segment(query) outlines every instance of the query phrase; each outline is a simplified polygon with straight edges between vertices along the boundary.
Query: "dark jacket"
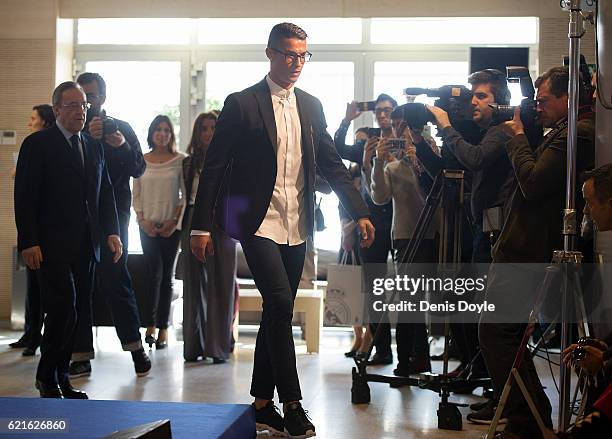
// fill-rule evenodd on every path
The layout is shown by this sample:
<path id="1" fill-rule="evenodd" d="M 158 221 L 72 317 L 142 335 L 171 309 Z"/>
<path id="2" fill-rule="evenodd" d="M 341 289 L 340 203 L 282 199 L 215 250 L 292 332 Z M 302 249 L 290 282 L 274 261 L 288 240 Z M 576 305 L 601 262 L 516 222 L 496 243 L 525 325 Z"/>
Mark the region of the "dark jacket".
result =
<path id="1" fill-rule="evenodd" d="M 216 127 L 214 136 L 206 156 L 202 176 L 206 184 L 199 184 L 191 229 L 210 231 L 215 217 L 224 230 L 232 237 L 240 240 L 253 236 L 262 222 L 269 207 L 276 178 L 276 164 L 275 147 L 277 135 L 270 91 L 265 79 L 257 84 L 227 97 Z M 354 187 L 348 173 L 336 151 L 331 138 L 326 130 L 327 126 L 320 101 L 297 87 L 295 91 L 301 126 L 307 221 L 308 234 L 312 236 L 314 229 L 315 166 L 320 171 L 354 219 L 370 216 L 367 207 Z M 223 185 L 227 191 L 220 191 Z"/>
<path id="2" fill-rule="evenodd" d="M 492 252 L 494 262 L 517 262 L 548 263 L 552 258 L 553 250 L 563 250 L 562 223 L 566 194 L 566 165 L 567 127 L 560 126 L 550 132 L 536 150 L 532 150 L 525 135 L 517 135 L 507 143 L 506 148 L 517 179 L 517 186 L 511 198 L 507 217 L 500 236 Z M 581 223 L 584 202 L 581 194 L 579 177 L 583 171 L 594 168 L 595 116 L 591 113 L 580 117 L 577 125 L 576 194 L 577 228 Z M 577 249 L 580 249 L 581 242 L 578 238 Z"/>
<path id="3" fill-rule="evenodd" d="M 94 258 L 98 261 L 103 237 L 113 234 L 119 236 L 117 214 L 113 190 L 109 177 L 102 145 L 85 133 L 81 133 L 83 148 L 85 167 L 76 162 L 70 150 L 71 146 L 56 125 L 48 129 L 34 133 L 25 139 L 20 150 L 16 171 L 14 197 L 15 217 L 18 234 L 18 247 L 19 251 L 36 245 L 40 246 L 44 261 L 70 262 L 77 253 L 88 226 Z"/>
<path id="4" fill-rule="evenodd" d="M 503 206 L 514 188 L 514 172 L 507 155 L 505 145 L 511 138 L 498 126 L 489 127 L 479 144 L 472 144 L 465 140 L 453 127 L 449 126 L 443 129 L 441 133 L 445 148 L 452 153 L 463 166 L 472 172 L 471 203 L 472 214 L 476 224 L 482 225 L 483 210 L 495 206 Z"/>
<path id="5" fill-rule="evenodd" d="M 102 141 L 109 174 L 114 190 L 115 199 L 118 211 L 125 214 L 130 212 L 132 198 L 130 184 L 130 177 L 138 178 L 144 174 L 146 165 L 138 138 L 131 127 L 127 122 L 114 118 L 120 132 L 122 133 L 126 140 L 125 144 L 116 148 Z M 83 131 L 88 131 L 86 127 Z"/>

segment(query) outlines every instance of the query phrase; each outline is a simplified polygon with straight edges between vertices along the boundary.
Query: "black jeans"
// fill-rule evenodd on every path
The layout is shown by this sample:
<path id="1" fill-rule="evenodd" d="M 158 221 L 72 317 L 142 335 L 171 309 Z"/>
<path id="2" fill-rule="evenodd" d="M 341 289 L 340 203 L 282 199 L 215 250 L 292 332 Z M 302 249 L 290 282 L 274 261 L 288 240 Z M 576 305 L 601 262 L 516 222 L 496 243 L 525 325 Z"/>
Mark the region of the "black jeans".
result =
<path id="1" fill-rule="evenodd" d="M 96 278 L 99 291 L 106 298 L 119 339 L 124 351 L 133 351 L 142 347 L 140 330 L 140 319 L 135 294 L 132 288 L 132 282 L 127 266 L 128 250 L 129 246 L 128 239 L 128 229 L 130 216 L 130 212 L 118 211 L 120 231 L 120 237 L 123 244 L 123 254 L 117 263 L 113 263 L 114 254 L 110 250 L 105 239 L 101 239 L 101 260 L 96 269 Z M 94 354 L 92 330 L 92 315 L 90 306 L 81 317 L 76 331 L 74 348 L 72 356 L 72 361 L 82 361 L 94 358 Z"/>
<path id="2" fill-rule="evenodd" d="M 376 229 L 376 238 L 370 248 L 360 248 L 360 258 L 362 265 L 373 264 L 363 269 L 364 277 L 364 284 L 366 287 L 366 296 L 372 299 L 372 295 L 367 293 L 367 289 L 371 286 L 374 278 L 382 278 L 386 276 L 387 272 L 385 265 L 390 254 L 393 259 L 393 250 L 391 238 L 391 229 Z M 391 329 L 389 323 L 382 321 L 378 330 L 379 322 L 374 322 L 370 323 L 370 328 L 374 337 L 373 344 L 376 348 L 377 355 L 382 356 L 388 356 L 392 355 L 391 348 Z M 371 309 L 371 305 L 367 308 Z"/>
<path id="3" fill-rule="evenodd" d="M 94 263 L 88 227 L 85 236 L 82 238 L 78 253 L 72 257 L 70 261 L 63 262 L 44 260 L 40 269 L 36 271 L 42 295 L 43 307 L 46 313 L 44 321 L 44 332 L 41 344 L 41 356 L 36 375 L 37 379 L 49 384 L 68 382 L 69 364 L 73 346 L 77 321 L 87 308 L 91 306 L 91 298 Z"/>
<path id="4" fill-rule="evenodd" d="M 296 364 L 295 350 L 291 326 L 294 302 L 303 267 L 306 247 L 305 243 L 296 246 L 280 245 L 267 238 L 253 236 L 241 242 L 245 257 L 263 301 L 263 309 L 262 318 L 256 342 L 251 389 L 251 395 L 257 398 L 269 400 L 273 399 L 275 387 L 278 393 L 279 401 L 283 403 L 301 400 L 302 398 Z"/>
<path id="5" fill-rule="evenodd" d="M 173 292 L 172 288 L 173 282 L 175 261 L 177 256 L 180 239 L 180 231 L 176 230 L 173 234 L 166 238 L 158 236 L 152 238 L 140 230 L 141 243 L 145 260 L 147 264 L 150 284 L 150 293 L 148 297 L 148 305 L 147 314 L 144 318 L 143 324 L 148 327 L 155 326 L 160 329 L 168 329 L 169 316 Z"/>
<path id="6" fill-rule="evenodd" d="M 479 325 L 479 334 L 480 344 L 485 361 L 493 383 L 495 399 L 500 397 L 522 339 L 526 323 L 508 323 L 491 321 L 487 313 L 483 313 Z M 511 297 L 513 302 L 527 304 L 520 312 L 526 322 L 529 315 L 529 304 L 533 302 L 533 296 L 537 295 L 540 283 L 544 277 L 544 273 L 529 272 L 517 265 L 503 265 L 493 263 L 490 268 L 486 293 L 487 298 Z M 506 404 L 506 412 L 508 419 L 506 430 L 525 437 L 539 437 L 539 431 L 535 420 L 516 383 L 514 383 Z M 546 426 L 552 428 L 551 414 L 552 410 L 550 402 L 542 387 L 530 351 L 526 350 L 519 372 Z M 512 281 L 520 276 L 521 280 L 529 279 L 530 287 L 516 288 L 516 283 Z"/>

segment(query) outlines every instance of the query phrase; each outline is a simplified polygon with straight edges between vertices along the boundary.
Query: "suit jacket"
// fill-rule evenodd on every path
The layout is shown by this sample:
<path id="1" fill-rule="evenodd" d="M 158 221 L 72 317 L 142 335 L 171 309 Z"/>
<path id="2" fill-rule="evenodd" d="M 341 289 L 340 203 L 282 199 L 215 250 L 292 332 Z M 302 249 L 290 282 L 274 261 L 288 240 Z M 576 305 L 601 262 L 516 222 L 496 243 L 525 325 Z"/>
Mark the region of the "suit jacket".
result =
<path id="1" fill-rule="evenodd" d="M 265 79 L 255 85 L 228 96 L 216 126 L 215 133 L 207 153 L 198 190 L 191 229 L 210 231 L 215 220 L 231 236 L 239 240 L 255 235 L 268 210 L 275 184 L 277 168 L 276 161 L 276 126 L 270 90 Z M 359 193 L 354 187 L 350 176 L 337 153 L 332 140 L 326 130 L 327 126 L 320 101 L 297 87 L 295 91 L 301 126 L 301 141 L 305 179 L 305 191 L 308 234 L 312 236 L 314 229 L 314 197 L 316 168 L 323 175 L 353 219 L 368 217 L 369 211 Z"/>
<path id="2" fill-rule="evenodd" d="M 18 250 L 22 250 L 37 245 L 42 249 L 43 261 L 70 262 L 77 254 L 88 229 L 94 257 L 99 261 L 101 242 L 104 236 L 119 234 L 117 215 L 113 190 L 108 173 L 102 145 L 85 133 L 81 132 L 84 160 L 84 167 L 79 164 L 70 150 L 71 146 L 56 125 L 48 129 L 34 133 L 26 138 L 21 148 L 16 170 L 14 198 L 15 216 L 18 234 Z"/>

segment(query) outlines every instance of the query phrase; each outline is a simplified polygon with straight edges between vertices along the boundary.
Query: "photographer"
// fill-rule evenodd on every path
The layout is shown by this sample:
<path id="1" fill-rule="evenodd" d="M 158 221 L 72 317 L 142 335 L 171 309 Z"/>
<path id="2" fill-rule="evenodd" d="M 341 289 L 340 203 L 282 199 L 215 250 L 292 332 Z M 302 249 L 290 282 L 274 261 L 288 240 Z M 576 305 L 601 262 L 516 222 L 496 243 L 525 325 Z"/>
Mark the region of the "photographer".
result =
<path id="1" fill-rule="evenodd" d="M 490 267 L 486 294 L 487 300 L 500 301 L 512 297 L 511 301 L 503 302 L 508 316 L 494 319 L 488 312 L 482 315 L 479 328 L 480 343 L 493 383 L 495 396 L 499 397 L 509 374 L 525 328 L 527 323 L 508 323 L 520 321 L 526 322 L 545 273 L 523 267 L 522 263 L 549 263 L 554 250 L 563 248 L 562 215 L 565 204 L 565 193 L 569 73 L 566 67 L 555 67 L 546 72 L 536 80 L 538 117 L 543 126 L 552 129 L 535 150 L 530 147 L 520 116 L 520 109 L 516 109 L 514 119 L 501 125 L 512 138 L 505 146 L 515 173 L 518 184 L 509 201 L 509 211 L 499 238 L 493 249 L 493 263 Z M 516 384 L 510 392 L 506 405 L 507 425 L 505 431 L 496 436 L 500 438 L 541 438 L 537 424 Z M 594 166 L 594 150 L 595 120 L 589 104 L 580 108 L 578 116 L 576 168 L 577 174 Z M 529 351 L 527 351 L 518 370 L 546 426 L 552 428 L 550 402 L 543 389 Z M 590 100 L 584 88 L 580 86 L 580 102 L 586 104 Z M 576 204 L 578 214 L 583 201 L 577 196 Z M 576 237 L 577 250 L 581 247 L 580 239 Z M 516 281 L 519 277 L 523 282 L 519 289 Z"/>
<path id="2" fill-rule="evenodd" d="M 562 356 L 564 362 L 568 365 L 581 369 L 590 375 L 596 377 L 589 389 L 588 395 L 590 404 L 587 408 L 588 416 L 577 421 L 576 426 L 571 429 L 565 437 L 572 438 L 609 437 L 612 430 L 612 357 L 612 334 L 608 334 L 605 340 L 594 339 L 585 344 L 573 344 L 564 350 Z M 612 164 L 607 164 L 596 169 L 585 173 L 582 191 L 585 202 L 583 214 L 592 219 L 599 232 L 604 232 L 612 230 Z"/>
<path id="3" fill-rule="evenodd" d="M 106 85 L 104 79 L 97 73 L 84 72 L 76 80 L 84 91 L 91 107 L 88 111 L 84 130 L 102 143 L 116 202 L 119 222 L 120 236 L 126 250 L 121 258 L 116 264 L 112 264 L 112 255 L 103 247 L 100 264 L 97 269 L 98 284 L 102 295 L 107 299 L 115 326 L 124 351 L 130 351 L 134 362 L 135 371 L 138 376 L 144 376 L 150 371 L 151 363 L 143 348 L 141 340 L 139 313 L 136 300 L 127 266 L 128 230 L 131 202 L 130 177 L 139 177 L 144 173 L 145 163 L 139 142 L 131 126 L 126 122 L 116 119 L 107 118 L 102 108 L 106 98 Z M 79 317 L 70 368 L 70 377 L 88 376 L 91 372 L 90 360 L 94 358 L 91 309 L 91 304 Z"/>
<path id="4" fill-rule="evenodd" d="M 367 204 L 371 214 L 371 220 L 377 231 L 377 238 L 370 248 L 360 248 L 360 259 L 363 265 L 381 267 L 386 264 L 390 253 L 393 257 L 391 237 L 392 216 L 393 210 L 391 202 L 381 205 L 375 204 L 372 200 L 370 192 L 372 161 L 379 140 L 379 136 L 369 135 L 366 143 L 358 142 L 352 146 L 345 145 L 346 134 L 351 121 L 361 114 L 358 110 L 356 102 L 347 104 L 346 115 L 334 137 L 334 143 L 339 154 L 342 158 L 358 163 L 361 168 L 361 186 L 360 191 Z M 397 107 L 397 103 L 390 95 L 380 94 L 376 99 L 374 109 L 376 121 L 380 129 L 380 137 L 389 138 L 393 136 L 390 114 Z M 393 359 L 391 348 L 391 332 L 389 323 L 384 323 L 373 343 L 376 348 L 376 353 L 368 363 L 372 365 L 392 364 Z M 372 270 L 364 270 L 365 285 L 371 284 L 370 278 L 384 276 L 386 273 L 376 273 Z M 370 325 L 372 334 L 375 334 L 377 327 L 376 321 Z"/>
<path id="5" fill-rule="evenodd" d="M 408 129 L 401 118 L 396 119 L 392 113 L 393 124 L 397 139 L 381 139 L 377 145 L 372 174 L 371 194 L 374 203 L 385 204 L 391 200 L 393 204 L 393 220 L 392 237 L 398 271 L 402 271 L 407 267 L 400 265 L 406 263 L 405 254 L 411 244 L 421 212 L 425 206 L 425 200 L 432 183 L 431 179 L 424 171 L 416 158 L 416 149 L 410 140 Z M 396 326 L 396 335 L 398 364 L 393 373 L 397 376 L 405 376 L 431 371 L 431 365 L 426 324 L 424 320 L 414 323 L 398 322 Z M 437 261 L 437 249 L 436 232 L 439 226 L 439 216 L 430 225 L 412 262 L 419 264 L 418 274 L 429 274 L 429 270 L 422 271 Z"/>
<path id="6" fill-rule="evenodd" d="M 501 126 L 492 126 L 493 111 L 489 104 L 497 103 L 507 105 L 510 101 L 510 93 L 504 73 L 494 69 L 488 69 L 471 74 L 468 80 L 472 87 L 473 120 L 484 134 L 482 140 L 477 144 L 470 143 L 456 130 L 452 126 L 446 111 L 434 106 L 426 106 L 434 116 L 446 149 L 452 153 L 462 165 L 472 172 L 471 207 L 474 223 L 474 237 L 472 262 L 489 263 L 491 247 L 488 234 L 483 233 L 483 211 L 491 208 L 503 206 L 509 195 L 514 183 L 514 173 L 505 151 L 505 144 L 511 139 Z"/>

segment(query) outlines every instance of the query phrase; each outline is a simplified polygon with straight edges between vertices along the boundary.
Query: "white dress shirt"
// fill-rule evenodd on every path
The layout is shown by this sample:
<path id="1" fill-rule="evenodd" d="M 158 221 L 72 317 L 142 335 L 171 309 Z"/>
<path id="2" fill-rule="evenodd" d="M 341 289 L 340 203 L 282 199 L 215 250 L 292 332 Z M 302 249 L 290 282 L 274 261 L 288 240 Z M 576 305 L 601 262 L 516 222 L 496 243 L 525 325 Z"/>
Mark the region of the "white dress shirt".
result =
<path id="1" fill-rule="evenodd" d="M 294 89 L 284 89 L 272 81 L 269 76 L 265 78 L 270 89 L 275 120 L 277 137 L 275 146 L 277 166 L 276 180 L 273 192 L 267 212 L 255 235 L 270 239 L 279 244 L 297 245 L 305 242 L 307 235 L 307 229 L 305 211 L 305 184 L 304 169 L 302 165 L 301 126 Z M 191 235 L 208 235 L 209 231 L 192 230 Z"/>

